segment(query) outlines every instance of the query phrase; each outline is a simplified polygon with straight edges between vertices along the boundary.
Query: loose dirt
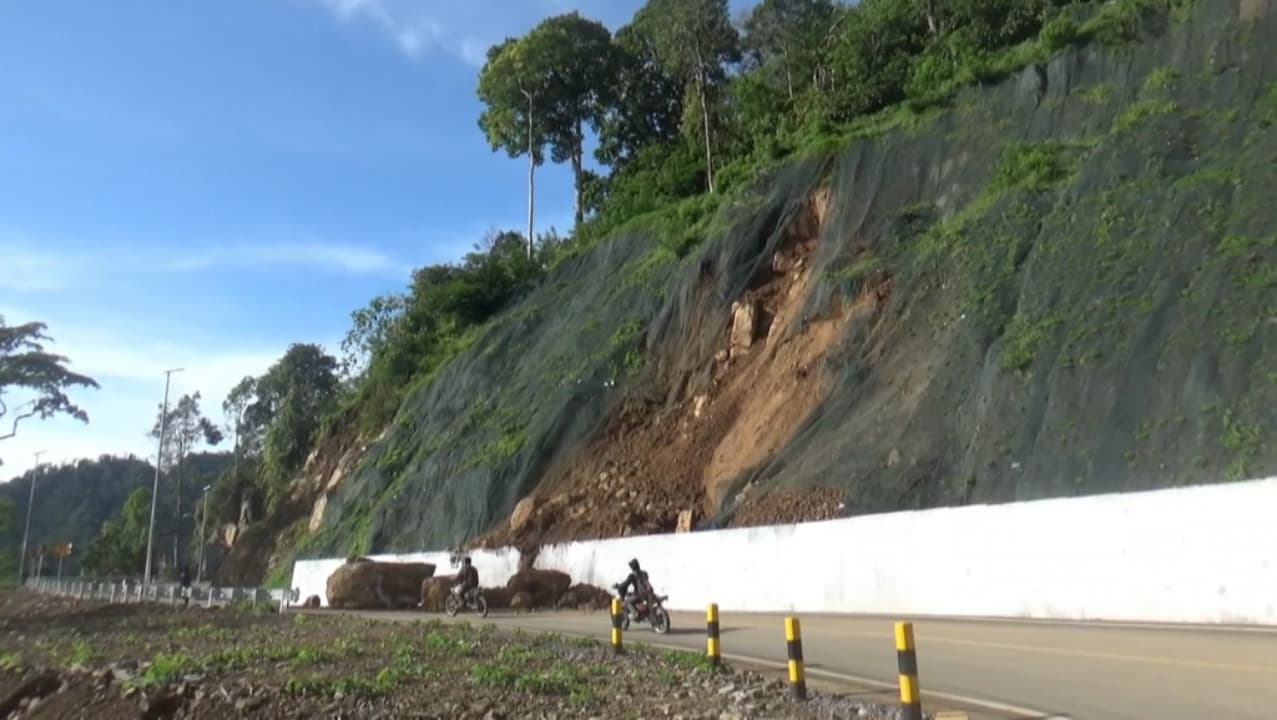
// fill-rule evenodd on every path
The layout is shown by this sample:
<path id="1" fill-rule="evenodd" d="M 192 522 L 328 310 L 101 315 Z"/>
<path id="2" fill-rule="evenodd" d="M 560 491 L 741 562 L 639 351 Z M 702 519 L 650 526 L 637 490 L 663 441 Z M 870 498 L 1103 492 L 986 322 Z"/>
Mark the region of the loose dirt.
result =
<path id="1" fill-rule="evenodd" d="M 786 238 L 733 308 L 733 321 L 712 358 L 699 358 L 693 364 L 709 370 L 709 388 L 672 405 L 664 401 L 672 387 L 685 385 L 687 377 L 663 378 L 665 386 L 646 396 L 632 395 L 610 414 L 602 431 L 569 465 L 548 477 L 517 516 L 517 522 L 494 530 L 476 544 L 491 547 L 509 545 L 527 548 L 557 542 L 678 531 L 680 513 L 691 512 L 693 523 L 717 512 L 731 481 L 766 460 L 790 440 L 830 391 L 822 360 L 840 340 L 849 321 L 876 316 L 886 297 L 881 280 L 848 307 L 836 307 L 829 317 L 812 319 L 801 314 L 815 281 L 811 265 L 830 204 L 827 192 L 816 193 Z M 825 519 L 830 516 L 824 493 L 817 493 L 821 500 L 786 507 L 775 502 L 755 502 L 743 514 L 751 524 Z"/>
<path id="2" fill-rule="evenodd" d="M 118 606 L 63 600 L 20 592 L 0 594 L 0 718 L 153 718 L 457 718 L 479 720 L 610 717 L 723 718 L 887 718 L 896 711 L 851 698 L 814 693 L 813 703 L 799 704 L 788 699 L 785 685 L 752 673 L 710 668 L 700 654 L 656 651 L 634 644 L 620 657 L 598 642 L 547 635 L 498 632 L 494 627 L 432 622 L 392 623 L 335 615 L 284 615 L 140 605 Z"/>

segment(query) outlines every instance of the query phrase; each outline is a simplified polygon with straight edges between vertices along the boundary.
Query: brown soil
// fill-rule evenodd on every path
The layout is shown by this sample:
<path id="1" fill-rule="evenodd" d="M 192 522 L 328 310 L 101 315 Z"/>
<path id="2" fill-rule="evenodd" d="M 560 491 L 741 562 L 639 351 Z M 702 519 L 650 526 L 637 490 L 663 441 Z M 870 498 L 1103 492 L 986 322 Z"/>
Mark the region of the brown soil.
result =
<path id="1" fill-rule="evenodd" d="M 752 498 L 747 498 L 740 504 L 728 527 L 746 527 L 816 521 L 834 519 L 844 516 L 843 494 L 836 490 L 825 488 L 814 488 L 802 490 L 779 490 Z"/>
<path id="2" fill-rule="evenodd" d="M 827 191 L 815 194 L 783 243 L 737 304 L 756 308 L 753 335 L 728 328 L 714 358 L 698 358 L 692 365 L 711 369 L 709 390 L 672 404 L 633 394 L 610 415 L 602 431 L 565 470 L 553 471 L 532 497 L 533 506 L 516 528 L 501 527 L 478 541 L 481 546 L 512 545 L 527 548 L 557 542 L 676 531 L 679 513 L 690 510 L 697 521 L 718 511 L 730 482 L 771 457 L 789 441 L 829 393 L 828 380 L 821 363 L 830 349 L 843 337 L 849 321 L 875 319 L 890 294 L 890 278 L 878 277 L 850 307 L 837 307 L 829 318 L 802 318 L 802 309 L 815 283 L 811 263 L 830 204 Z M 816 493 L 820 500 L 789 507 L 759 499 L 741 514 L 753 524 L 830 518 L 829 493 Z M 666 386 L 654 395 L 678 395 L 668 390 L 686 385 L 687 375 L 664 379 Z"/>
<path id="3" fill-rule="evenodd" d="M 803 705 L 788 700 L 785 684 L 751 673 L 709 670 L 699 654 L 655 652 L 633 643 L 621 657 L 600 642 L 547 635 L 512 634 L 468 624 L 381 622 L 335 613 L 287 615 L 135 605 L 117 606 L 53 599 L 20 592 L 0 594 L 0 717 L 42 720 L 91 717 L 97 720 L 164 718 L 426 718 L 480 720 L 611 717 L 702 717 L 775 718 L 887 717 L 890 709 L 846 697 L 819 695 Z"/>

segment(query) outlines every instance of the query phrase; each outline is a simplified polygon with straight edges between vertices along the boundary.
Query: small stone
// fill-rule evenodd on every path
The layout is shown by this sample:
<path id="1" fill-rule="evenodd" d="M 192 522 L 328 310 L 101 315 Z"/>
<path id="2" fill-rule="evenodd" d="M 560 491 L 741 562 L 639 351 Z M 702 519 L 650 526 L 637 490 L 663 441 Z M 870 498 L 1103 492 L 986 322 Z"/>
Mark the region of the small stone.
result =
<path id="1" fill-rule="evenodd" d="M 740 713 L 732 711 L 724 711 L 718 715 L 718 720 L 743 720 L 743 717 Z"/>
<path id="2" fill-rule="evenodd" d="M 730 695 L 735 692 L 737 688 L 735 684 L 729 684 L 717 690 L 720 696 L 725 696 Z"/>

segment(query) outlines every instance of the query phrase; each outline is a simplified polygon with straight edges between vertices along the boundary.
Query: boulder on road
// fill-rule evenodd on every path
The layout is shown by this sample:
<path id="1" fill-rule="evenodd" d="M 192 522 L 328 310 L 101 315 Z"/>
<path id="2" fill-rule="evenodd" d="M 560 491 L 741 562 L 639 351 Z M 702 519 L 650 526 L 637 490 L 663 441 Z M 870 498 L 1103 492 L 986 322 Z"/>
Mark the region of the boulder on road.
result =
<path id="1" fill-rule="evenodd" d="M 512 593 L 512 599 L 520 593 L 527 593 L 531 603 L 529 607 L 546 608 L 555 608 L 558 600 L 571 586 L 571 577 L 561 571 L 530 569 L 517 572 L 507 583 L 507 589 Z"/>
<path id="2" fill-rule="evenodd" d="M 353 558 L 340 567 L 328 578 L 326 592 L 329 606 L 336 609 L 403 609 L 416 607 L 419 603 L 422 583 L 433 575 L 436 566 L 426 563 L 398 563 L 378 562 L 363 558 Z"/>
<path id="3" fill-rule="evenodd" d="M 428 578 L 423 581 L 420 587 L 420 604 L 423 612 L 442 612 L 445 608 L 445 602 L 456 576 L 452 575 L 447 575 Z"/>

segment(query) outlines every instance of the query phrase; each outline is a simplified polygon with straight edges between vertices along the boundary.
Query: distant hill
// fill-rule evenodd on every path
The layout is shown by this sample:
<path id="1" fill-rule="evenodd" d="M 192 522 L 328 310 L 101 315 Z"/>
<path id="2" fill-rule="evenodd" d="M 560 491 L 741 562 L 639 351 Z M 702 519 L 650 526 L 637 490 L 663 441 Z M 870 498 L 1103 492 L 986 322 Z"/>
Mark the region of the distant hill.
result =
<path id="1" fill-rule="evenodd" d="M 150 489 L 154 480 L 154 466 L 133 456 L 123 457 L 102 456 L 96 460 L 84 459 L 72 464 L 43 469 L 38 477 L 30 537 L 31 546 L 71 541 L 77 550 L 64 564 L 63 574 L 78 574 L 80 558 L 105 521 L 118 514 L 127 496 L 140 485 Z M 194 526 L 191 512 L 205 485 L 230 464 L 231 456 L 225 453 L 202 453 L 189 456 L 182 491 L 184 521 L 182 527 L 184 542 L 188 544 Z M 0 552 L 16 557 L 20 549 L 32 474 L 28 472 L 0 485 L 0 496 L 12 500 L 14 507 L 13 523 L 0 536 Z M 156 528 L 156 551 L 170 558 L 173 551 L 174 479 L 166 476 L 161 481 L 159 510 Z M 188 552 L 185 544 L 180 551 Z"/>

